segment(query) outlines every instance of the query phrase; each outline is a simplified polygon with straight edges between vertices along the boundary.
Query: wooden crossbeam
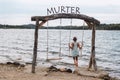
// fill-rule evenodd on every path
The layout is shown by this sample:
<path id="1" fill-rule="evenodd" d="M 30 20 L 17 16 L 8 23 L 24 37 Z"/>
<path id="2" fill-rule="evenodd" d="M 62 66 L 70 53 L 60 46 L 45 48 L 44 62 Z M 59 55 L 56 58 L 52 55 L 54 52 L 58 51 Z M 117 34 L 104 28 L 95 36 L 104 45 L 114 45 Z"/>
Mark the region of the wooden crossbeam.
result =
<path id="1" fill-rule="evenodd" d="M 33 21 L 36 21 L 38 19 L 40 21 L 44 21 L 57 19 L 62 18 L 67 18 L 71 19 L 72 18 L 86 20 L 84 21 L 89 22 L 97 25 L 101 24 L 99 23 L 101 22 L 96 19 L 92 17 L 87 16 L 83 14 L 78 14 L 64 13 L 60 13 L 58 14 L 54 14 L 46 16 L 35 16 L 31 17 L 32 22 Z"/>

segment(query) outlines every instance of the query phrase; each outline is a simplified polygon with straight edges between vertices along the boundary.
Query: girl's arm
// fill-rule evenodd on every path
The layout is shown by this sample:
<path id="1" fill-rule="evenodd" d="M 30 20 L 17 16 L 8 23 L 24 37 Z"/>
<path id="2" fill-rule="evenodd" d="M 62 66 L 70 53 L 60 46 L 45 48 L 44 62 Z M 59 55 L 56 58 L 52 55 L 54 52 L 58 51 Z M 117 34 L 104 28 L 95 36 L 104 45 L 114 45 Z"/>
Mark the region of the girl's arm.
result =
<path id="1" fill-rule="evenodd" d="M 78 48 L 81 49 L 82 49 L 82 45 L 79 43 L 77 43 Z"/>
<path id="2" fill-rule="evenodd" d="M 73 43 L 69 43 L 69 48 L 73 49 Z"/>

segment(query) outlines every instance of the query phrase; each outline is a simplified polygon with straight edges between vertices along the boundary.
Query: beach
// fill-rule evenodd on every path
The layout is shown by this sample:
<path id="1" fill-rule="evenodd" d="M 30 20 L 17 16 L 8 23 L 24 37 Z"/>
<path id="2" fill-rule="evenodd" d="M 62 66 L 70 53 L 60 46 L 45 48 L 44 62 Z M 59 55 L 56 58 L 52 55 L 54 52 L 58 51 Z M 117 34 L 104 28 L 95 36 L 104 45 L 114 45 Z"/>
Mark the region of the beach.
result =
<path id="1" fill-rule="evenodd" d="M 103 80 L 103 78 L 99 77 L 97 77 L 97 73 L 98 74 L 102 72 L 98 70 L 97 72 L 89 71 L 85 70 L 87 69 L 82 67 L 80 69 L 79 67 L 79 71 L 83 74 L 72 73 L 70 73 L 63 71 L 48 71 L 48 67 L 38 66 L 36 66 L 36 71 L 35 73 L 31 73 L 31 65 L 27 65 L 23 67 L 23 65 L 21 68 L 20 64 L 18 67 L 18 65 L 10 64 L 1 64 L 0 67 L 0 80 L 79 80 L 77 79 L 82 80 Z M 103 74 L 107 75 L 109 74 L 105 73 Z M 118 80 L 116 79 L 110 79 L 113 80 Z M 105 80 L 110 80 L 106 78 Z M 83 75 L 84 74 L 86 75 Z"/>

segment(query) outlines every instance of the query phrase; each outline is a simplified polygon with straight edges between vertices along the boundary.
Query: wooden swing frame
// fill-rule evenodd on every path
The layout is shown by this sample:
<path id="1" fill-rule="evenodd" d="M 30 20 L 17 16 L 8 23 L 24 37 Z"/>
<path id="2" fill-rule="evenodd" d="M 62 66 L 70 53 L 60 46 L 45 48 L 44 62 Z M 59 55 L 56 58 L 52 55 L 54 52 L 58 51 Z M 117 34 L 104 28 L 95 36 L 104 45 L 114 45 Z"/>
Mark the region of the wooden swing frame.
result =
<path id="1" fill-rule="evenodd" d="M 52 20 L 61 18 L 65 18 L 72 19 L 72 18 L 84 20 L 89 27 L 91 30 L 92 28 L 92 33 L 91 48 L 91 53 L 89 63 L 88 69 L 92 68 L 93 65 L 93 68 L 96 72 L 97 70 L 97 68 L 95 56 L 95 35 L 96 31 L 95 26 L 101 24 L 99 23 L 101 22 L 96 19 L 92 17 L 87 16 L 82 14 L 78 14 L 66 13 L 57 13 L 59 14 L 55 14 L 44 16 L 35 16 L 31 17 L 32 22 L 33 21 L 36 21 L 35 31 L 34 36 L 34 41 L 33 56 L 32 67 L 32 71 L 30 72 L 35 73 L 35 67 L 36 63 L 37 53 L 38 39 L 38 29 L 42 27 L 42 25 L 46 23 L 48 20 Z M 41 21 L 40 23 L 38 22 Z"/>

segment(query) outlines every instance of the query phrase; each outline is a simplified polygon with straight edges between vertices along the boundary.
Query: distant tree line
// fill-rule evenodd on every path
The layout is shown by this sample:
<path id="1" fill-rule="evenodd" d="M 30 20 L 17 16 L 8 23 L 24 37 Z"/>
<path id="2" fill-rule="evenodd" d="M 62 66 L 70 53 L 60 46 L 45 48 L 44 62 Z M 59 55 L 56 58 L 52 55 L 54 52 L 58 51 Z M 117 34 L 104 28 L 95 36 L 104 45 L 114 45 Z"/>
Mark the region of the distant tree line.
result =
<path id="1" fill-rule="evenodd" d="M 96 29 L 101 30 L 120 30 L 120 24 L 100 24 L 100 25 L 96 27 Z"/>
<path id="2" fill-rule="evenodd" d="M 22 25 L 9 25 L 3 24 L 5 25 L 0 24 L 0 28 L 5 29 L 34 29 L 35 27 L 36 26 L 32 24 Z"/>
<path id="3" fill-rule="evenodd" d="M 22 25 L 6 25 L 0 24 L 0 28 L 3 29 L 34 29 L 35 27 L 36 26 L 32 24 Z M 88 30 L 90 28 L 87 26 L 58 26 L 52 27 L 54 26 L 48 26 L 50 27 L 43 26 L 42 29 L 73 29 L 77 30 L 82 29 Z M 96 26 L 96 29 L 99 30 L 120 30 L 120 24 L 101 24 L 98 26 Z"/>
<path id="4" fill-rule="evenodd" d="M 57 26 L 55 27 L 42 27 L 42 29 L 68 29 L 66 30 L 70 29 L 74 30 L 72 29 L 76 30 L 83 29 L 88 29 L 88 26 Z"/>

